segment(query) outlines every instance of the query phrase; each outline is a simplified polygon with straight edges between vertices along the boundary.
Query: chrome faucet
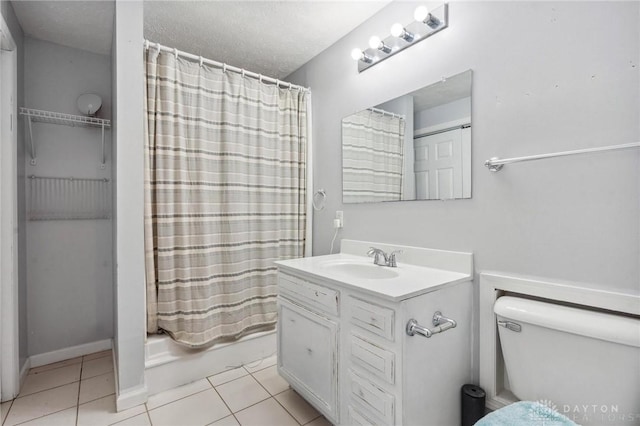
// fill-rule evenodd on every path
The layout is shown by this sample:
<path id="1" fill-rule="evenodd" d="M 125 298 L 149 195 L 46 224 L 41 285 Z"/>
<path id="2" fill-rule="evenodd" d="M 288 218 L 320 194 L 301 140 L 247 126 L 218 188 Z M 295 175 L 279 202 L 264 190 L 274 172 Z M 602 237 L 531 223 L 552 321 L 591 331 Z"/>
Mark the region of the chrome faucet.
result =
<path id="1" fill-rule="evenodd" d="M 402 253 L 402 250 L 395 250 L 388 254 L 382 250 L 374 247 L 370 247 L 370 250 L 366 253 L 370 257 L 374 256 L 374 263 L 375 265 L 391 267 L 397 267 L 396 254 Z"/>

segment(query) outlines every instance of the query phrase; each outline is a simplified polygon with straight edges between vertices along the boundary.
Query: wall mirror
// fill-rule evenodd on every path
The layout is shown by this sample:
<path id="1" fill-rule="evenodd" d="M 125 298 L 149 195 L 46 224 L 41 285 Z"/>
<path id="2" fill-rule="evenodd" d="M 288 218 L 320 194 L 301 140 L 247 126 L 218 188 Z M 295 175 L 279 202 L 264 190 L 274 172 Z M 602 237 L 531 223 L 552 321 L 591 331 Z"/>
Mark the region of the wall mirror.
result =
<path id="1" fill-rule="evenodd" d="M 342 119 L 342 151 L 343 203 L 361 203 L 418 200 L 437 200 L 471 198 L 471 99 L 472 71 L 468 70 L 402 96 L 363 110 Z"/>

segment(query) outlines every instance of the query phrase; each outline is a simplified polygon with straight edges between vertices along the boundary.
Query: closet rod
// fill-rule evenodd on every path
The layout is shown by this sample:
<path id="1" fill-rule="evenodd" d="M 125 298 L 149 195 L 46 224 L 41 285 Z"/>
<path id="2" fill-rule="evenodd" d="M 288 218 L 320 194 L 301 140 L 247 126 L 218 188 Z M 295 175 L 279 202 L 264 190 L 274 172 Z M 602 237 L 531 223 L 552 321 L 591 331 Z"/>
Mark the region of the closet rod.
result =
<path id="1" fill-rule="evenodd" d="M 310 92 L 310 89 L 274 78 L 268 77 L 258 73 L 252 72 L 247 70 L 209 59 L 173 48 L 172 48 L 144 39 L 144 48 L 147 50 L 153 48 L 166 52 L 173 53 L 176 57 L 180 56 L 195 61 L 199 61 L 201 65 L 204 63 L 223 69 L 223 71 L 231 71 L 237 73 L 265 82 L 272 83 L 280 87 L 299 90 L 306 92 Z"/>
<path id="2" fill-rule="evenodd" d="M 542 159 L 573 155 L 591 153 L 597 152 L 610 151 L 640 147 L 640 142 L 631 143 L 611 146 L 591 148 L 577 150 L 535 155 L 502 159 L 495 157 L 485 161 L 485 165 L 490 171 L 495 172 L 500 171 L 505 164 L 537 160 Z"/>

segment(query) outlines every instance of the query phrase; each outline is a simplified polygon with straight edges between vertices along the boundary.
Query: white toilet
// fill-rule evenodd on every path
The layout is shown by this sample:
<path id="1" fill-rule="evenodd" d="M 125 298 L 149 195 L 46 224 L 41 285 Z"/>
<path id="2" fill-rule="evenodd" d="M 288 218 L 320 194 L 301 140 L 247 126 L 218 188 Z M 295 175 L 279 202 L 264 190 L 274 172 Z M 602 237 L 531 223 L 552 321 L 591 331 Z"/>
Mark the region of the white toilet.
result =
<path id="1" fill-rule="evenodd" d="M 618 315 L 510 296 L 499 297 L 494 306 L 494 311 L 497 317 L 500 341 L 511 392 L 522 401 L 534 401 L 549 407 L 580 425 L 640 425 L 640 319 L 629 316 Z M 521 424 L 532 424 L 531 419 L 523 418 Z M 508 410 L 509 406 L 497 411 Z"/>

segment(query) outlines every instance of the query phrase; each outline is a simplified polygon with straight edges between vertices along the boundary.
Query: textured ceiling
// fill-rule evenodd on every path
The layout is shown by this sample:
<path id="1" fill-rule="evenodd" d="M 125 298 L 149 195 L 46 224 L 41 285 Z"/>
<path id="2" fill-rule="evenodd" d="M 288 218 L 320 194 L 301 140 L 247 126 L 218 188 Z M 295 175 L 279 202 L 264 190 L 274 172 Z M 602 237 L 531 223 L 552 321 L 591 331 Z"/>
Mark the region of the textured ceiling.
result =
<path id="1" fill-rule="evenodd" d="M 368 1 L 145 1 L 145 38 L 178 49 L 277 78 L 284 78 L 358 26 L 390 2 L 390 0 Z"/>
<path id="2" fill-rule="evenodd" d="M 114 1 L 37 1 L 15 0 L 12 3 L 17 17 L 26 35 L 35 38 L 48 41 L 67 46 L 107 55 L 111 54 L 114 8 Z"/>
<path id="3" fill-rule="evenodd" d="M 342 0 L 336 1 L 314 0 L 262 1 L 180 1 L 146 0 L 144 4 L 144 36 L 149 40 L 192 53 L 277 78 L 285 77 L 358 26 L 390 2 L 391 0 Z M 13 0 L 14 10 L 27 36 L 102 54 L 111 54 L 114 8 L 114 1 L 47 1 Z"/>

